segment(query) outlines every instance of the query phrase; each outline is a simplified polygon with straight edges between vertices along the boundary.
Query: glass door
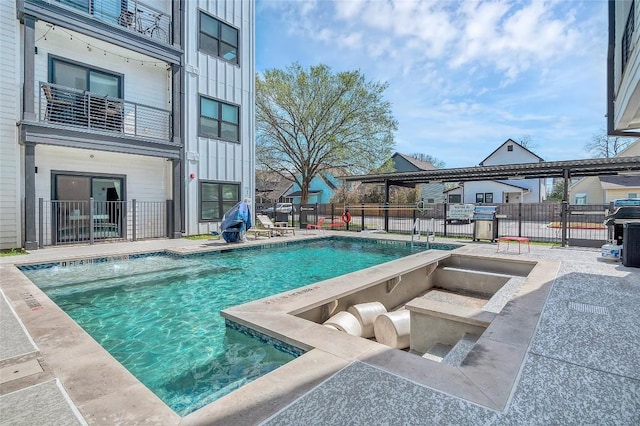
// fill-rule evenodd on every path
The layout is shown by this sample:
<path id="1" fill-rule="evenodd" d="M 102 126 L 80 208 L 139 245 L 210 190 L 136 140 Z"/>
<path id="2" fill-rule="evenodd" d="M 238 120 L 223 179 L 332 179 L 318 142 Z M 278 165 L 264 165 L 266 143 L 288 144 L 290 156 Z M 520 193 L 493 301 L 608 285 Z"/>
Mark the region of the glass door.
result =
<path id="1" fill-rule="evenodd" d="M 94 239 L 115 238 L 122 238 L 124 233 L 123 218 L 122 212 L 126 211 L 123 199 L 123 178 L 118 178 L 59 174 L 54 176 L 54 190 L 52 206 L 52 219 L 54 234 L 54 240 L 58 243 L 80 242 L 89 240 L 93 230 Z M 90 198 L 93 198 L 93 210 L 90 204 Z"/>

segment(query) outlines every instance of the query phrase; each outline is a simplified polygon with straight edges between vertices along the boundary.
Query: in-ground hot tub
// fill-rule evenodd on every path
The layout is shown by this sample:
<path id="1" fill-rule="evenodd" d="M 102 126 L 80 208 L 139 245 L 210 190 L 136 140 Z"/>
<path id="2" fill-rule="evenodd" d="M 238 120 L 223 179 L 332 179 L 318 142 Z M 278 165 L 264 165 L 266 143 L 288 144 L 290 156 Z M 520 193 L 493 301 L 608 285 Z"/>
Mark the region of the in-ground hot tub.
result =
<path id="1" fill-rule="evenodd" d="M 559 262 L 540 260 L 523 260 L 498 256 L 476 256 L 459 249 L 451 252 L 429 251 L 339 277 L 223 311 L 223 317 L 307 351 L 307 356 L 326 358 L 328 363 L 340 359 L 346 362 L 360 361 L 422 384 L 494 409 L 504 409 L 538 320 L 549 290 L 559 268 Z M 379 301 L 389 313 L 407 309 L 410 320 L 409 348 L 400 349 L 379 343 L 373 338 L 355 336 L 323 324 L 338 313 L 348 311 L 351 306 Z M 482 390 L 491 387 L 491 398 Z"/>

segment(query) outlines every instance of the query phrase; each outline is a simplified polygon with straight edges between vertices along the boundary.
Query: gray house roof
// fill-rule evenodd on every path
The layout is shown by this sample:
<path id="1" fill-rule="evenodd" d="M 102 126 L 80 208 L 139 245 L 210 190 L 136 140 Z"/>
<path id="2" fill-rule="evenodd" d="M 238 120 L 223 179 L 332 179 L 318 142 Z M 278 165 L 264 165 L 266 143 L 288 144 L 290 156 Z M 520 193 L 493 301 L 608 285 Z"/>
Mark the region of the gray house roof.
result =
<path id="1" fill-rule="evenodd" d="M 611 189 L 633 187 L 640 187 L 640 175 L 611 175 L 609 176 L 603 176 L 599 177 L 601 184 L 603 189 Z"/>
<path id="2" fill-rule="evenodd" d="M 436 170 L 437 168 L 432 164 L 430 162 L 422 161 L 413 157 L 396 152 L 391 157 L 394 162 L 394 166 L 398 172 L 414 171 L 427 170 Z"/>

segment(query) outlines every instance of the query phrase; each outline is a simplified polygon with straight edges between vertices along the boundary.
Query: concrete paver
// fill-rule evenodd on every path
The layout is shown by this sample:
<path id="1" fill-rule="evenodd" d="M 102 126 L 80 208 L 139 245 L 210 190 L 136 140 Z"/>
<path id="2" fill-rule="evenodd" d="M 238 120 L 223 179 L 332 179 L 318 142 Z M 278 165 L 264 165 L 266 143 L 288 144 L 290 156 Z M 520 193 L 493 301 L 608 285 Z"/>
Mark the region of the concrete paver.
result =
<path id="1" fill-rule="evenodd" d="M 640 321 L 640 269 L 624 267 L 618 263 L 598 261 L 598 250 L 546 247 L 533 245 L 530 253 L 507 253 L 515 259 L 561 260 L 560 271 L 549 295 L 522 292 L 529 302 L 546 303 L 542 312 L 519 318 L 529 324 L 539 322 L 505 410 L 495 410 L 422 385 L 379 368 L 384 354 L 372 354 L 372 362 L 348 361 L 313 353 L 313 361 L 287 365 L 319 368 L 317 379 L 301 386 L 265 376 L 265 380 L 248 385 L 240 390 L 243 406 L 229 406 L 235 399 L 229 398 L 226 413 L 204 408 L 181 421 L 186 424 L 223 424 L 231 419 L 243 419 L 249 424 L 256 424 L 266 418 L 270 400 L 289 404 L 263 422 L 268 425 L 381 424 L 488 424 L 503 425 L 526 424 L 599 424 L 640 425 Z M 158 416 L 143 407 L 146 401 L 132 402 L 134 393 L 97 395 L 93 398 L 70 402 L 64 390 L 66 386 L 91 387 L 91 381 L 77 378 L 67 384 L 46 378 L 57 372 L 65 376 L 65 369 L 47 368 L 48 342 L 63 352 L 65 338 L 45 334 L 45 323 L 34 339 L 43 352 L 45 374 L 36 375 L 33 383 L 23 377 L 19 382 L 25 387 L 17 391 L 7 387 L 0 397 L 0 425 L 81 424 L 85 422 L 75 409 L 76 404 L 90 424 L 111 424 L 116 421 L 138 424 L 145 418 L 152 423 L 179 424 L 180 418 L 165 414 Z M 38 263 L 54 260 L 169 249 L 185 252 L 228 245 L 221 241 L 156 240 L 140 242 L 54 248 L 36 251 L 29 255 L 0 259 L 0 273 L 2 289 L 19 316 L 31 314 L 13 281 L 7 273 L 12 263 Z M 19 356 L 33 351 L 35 357 L 40 354 L 4 299 L 0 296 L 0 368 L 30 361 Z M 497 344 L 501 342 L 501 335 L 517 335 L 519 325 L 502 323 L 502 328 L 487 328 L 486 335 Z M 471 254 L 495 256 L 495 244 L 475 243 L 467 247 Z M 527 308 L 517 299 L 507 305 L 506 310 Z M 64 361 L 60 352 L 51 352 L 53 366 Z M 128 411 L 142 410 L 141 416 L 128 415 Z M 247 244 L 260 244 L 266 240 L 251 241 Z M 266 382 L 272 389 L 261 388 Z"/>

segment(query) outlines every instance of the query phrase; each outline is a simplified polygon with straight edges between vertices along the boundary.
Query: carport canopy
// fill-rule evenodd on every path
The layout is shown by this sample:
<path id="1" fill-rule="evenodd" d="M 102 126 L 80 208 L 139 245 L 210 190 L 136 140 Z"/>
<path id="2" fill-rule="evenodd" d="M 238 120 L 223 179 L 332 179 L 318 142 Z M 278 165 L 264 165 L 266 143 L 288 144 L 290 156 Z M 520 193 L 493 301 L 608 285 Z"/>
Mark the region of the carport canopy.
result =
<path id="1" fill-rule="evenodd" d="M 389 187 L 393 185 L 398 186 L 413 187 L 417 184 L 428 183 L 461 182 L 495 180 L 554 178 L 564 178 L 564 200 L 566 201 L 568 194 L 569 179 L 580 177 L 614 175 L 640 171 L 640 156 L 626 157 L 602 158 L 579 160 L 515 164 L 429 170 L 410 172 L 375 174 L 342 177 L 347 182 L 376 183 L 384 183 L 387 202 L 389 198 Z"/>

